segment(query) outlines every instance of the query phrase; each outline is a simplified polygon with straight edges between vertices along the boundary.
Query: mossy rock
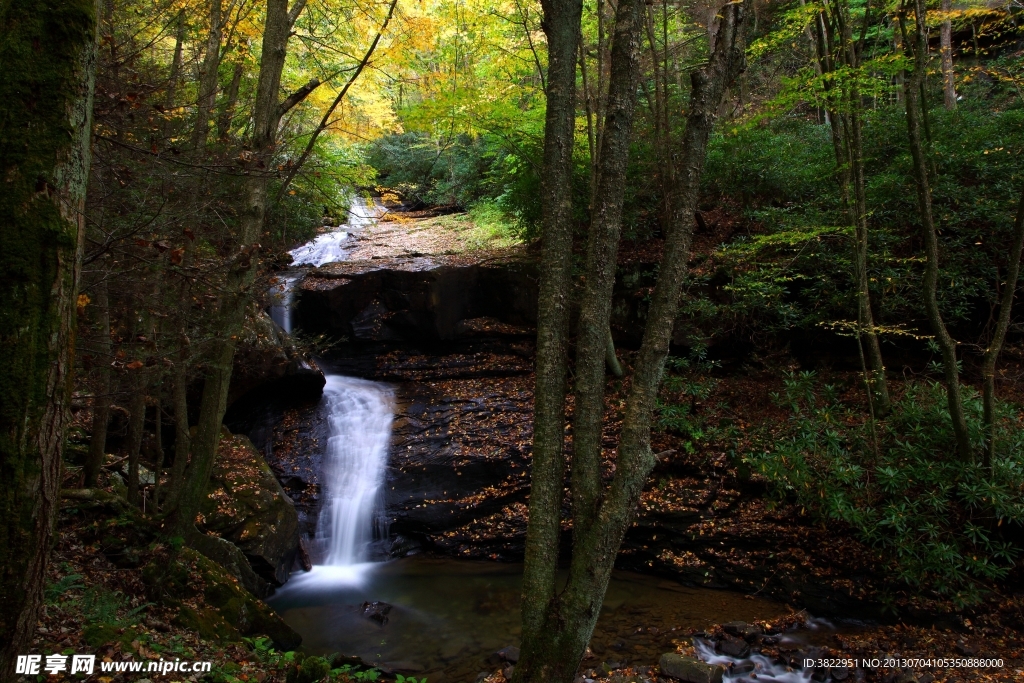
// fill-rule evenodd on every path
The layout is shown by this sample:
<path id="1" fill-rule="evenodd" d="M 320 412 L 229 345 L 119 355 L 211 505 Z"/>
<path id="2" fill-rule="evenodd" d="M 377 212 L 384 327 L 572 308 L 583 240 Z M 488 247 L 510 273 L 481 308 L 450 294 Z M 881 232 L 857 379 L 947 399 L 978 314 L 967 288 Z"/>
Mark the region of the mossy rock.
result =
<path id="1" fill-rule="evenodd" d="M 226 621 L 219 611 L 211 608 L 202 608 L 198 610 L 187 605 L 181 605 L 174 621 L 179 625 L 207 640 L 222 642 L 240 641 L 241 633 Z"/>
<path id="2" fill-rule="evenodd" d="M 86 644 L 92 648 L 96 648 L 116 642 L 120 639 L 120 634 L 117 627 L 110 624 L 100 623 L 86 626 L 82 632 L 82 637 Z"/>
<path id="3" fill-rule="evenodd" d="M 308 657 L 291 667 L 286 678 L 286 683 L 317 683 L 325 678 L 331 672 L 330 663 L 323 657 Z"/>
<path id="4" fill-rule="evenodd" d="M 287 579 L 299 546 L 298 516 L 293 504 L 260 453 L 246 437 L 229 433 L 222 436 L 210 482 L 209 492 L 202 505 L 199 531 L 217 536 L 232 543 L 240 549 L 255 573 L 275 585 L 283 584 Z"/>

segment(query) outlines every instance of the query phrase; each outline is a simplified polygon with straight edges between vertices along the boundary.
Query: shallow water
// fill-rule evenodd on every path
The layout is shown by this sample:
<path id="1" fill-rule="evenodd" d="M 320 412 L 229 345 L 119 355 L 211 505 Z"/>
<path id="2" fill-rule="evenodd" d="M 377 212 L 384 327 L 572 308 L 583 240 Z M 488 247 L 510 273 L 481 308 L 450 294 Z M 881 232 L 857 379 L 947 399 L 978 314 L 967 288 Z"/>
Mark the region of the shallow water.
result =
<path id="1" fill-rule="evenodd" d="M 386 563 L 356 565 L 343 568 L 317 567 L 310 574 L 298 573 L 268 601 L 303 638 L 303 650 L 313 654 L 343 653 L 381 664 L 403 662 L 420 667 L 431 683 L 474 681 L 479 672 L 496 668 L 486 662 L 489 655 L 505 646 L 519 644 L 519 603 L 522 565 L 474 562 L 414 556 Z M 789 612 L 780 603 L 724 591 L 685 587 L 674 582 L 628 572 L 615 572 L 591 645 L 595 655 L 584 663 L 595 666 L 603 662 L 655 664 L 661 653 L 673 650 L 672 640 L 683 639 L 687 630 L 729 621 L 769 619 Z M 364 617 L 361 606 L 366 601 L 382 601 L 392 605 L 386 626 Z"/>

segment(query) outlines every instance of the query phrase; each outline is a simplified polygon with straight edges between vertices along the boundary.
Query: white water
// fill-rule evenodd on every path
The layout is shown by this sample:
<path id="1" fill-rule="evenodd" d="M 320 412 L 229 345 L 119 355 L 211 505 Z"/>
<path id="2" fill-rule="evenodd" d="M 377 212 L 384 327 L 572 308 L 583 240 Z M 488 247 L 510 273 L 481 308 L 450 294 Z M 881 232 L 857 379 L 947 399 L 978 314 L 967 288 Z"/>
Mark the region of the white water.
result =
<path id="1" fill-rule="evenodd" d="M 294 301 L 294 284 L 301 278 L 301 274 L 288 274 L 279 277 L 277 282 L 270 290 L 271 305 L 269 307 L 269 313 L 272 320 L 276 323 L 287 333 L 292 333 L 292 309 Z"/>
<path id="2" fill-rule="evenodd" d="M 357 198 L 351 203 L 349 216 L 345 226 L 340 227 L 336 230 L 322 235 L 290 252 L 294 260 L 293 265 L 310 265 L 319 267 L 327 263 L 342 261 L 347 257 L 349 237 L 352 232 L 358 232 L 377 221 L 380 215 L 381 207 L 365 199 Z"/>
<path id="3" fill-rule="evenodd" d="M 360 565 L 367 563 L 371 542 L 384 536 L 382 496 L 393 415 L 393 392 L 385 385 L 365 380 L 328 374 L 324 391 L 324 400 L 328 412 L 329 434 L 322 475 L 322 508 L 318 522 L 317 537 L 323 552 L 322 568 L 318 574 L 346 581 L 358 578 Z"/>

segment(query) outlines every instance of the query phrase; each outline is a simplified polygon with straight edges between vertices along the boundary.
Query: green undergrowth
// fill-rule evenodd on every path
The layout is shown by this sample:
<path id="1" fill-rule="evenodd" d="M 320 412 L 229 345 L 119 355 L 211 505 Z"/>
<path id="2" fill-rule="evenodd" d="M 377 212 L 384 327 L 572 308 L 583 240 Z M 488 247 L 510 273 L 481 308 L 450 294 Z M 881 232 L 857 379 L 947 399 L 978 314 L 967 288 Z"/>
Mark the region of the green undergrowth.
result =
<path id="1" fill-rule="evenodd" d="M 823 522 L 843 522 L 863 541 L 881 553 L 899 581 L 917 591 L 949 598 L 960 607 L 980 601 L 986 583 L 1006 579 L 1021 551 L 1007 531 L 1024 525 L 1024 438 L 1017 406 L 1001 403 L 997 428 L 997 457 L 990 471 L 982 467 L 979 457 L 965 461 L 957 456 L 943 386 L 930 382 L 908 382 L 888 417 L 873 423 L 864 417 L 863 409 L 840 401 L 841 387 L 820 383 L 812 372 L 787 375 L 783 390 L 773 398 L 790 412 L 789 424 L 762 428 L 760 448 L 744 456 L 743 461 L 768 482 L 775 502 L 793 502 Z M 982 407 L 978 393 L 965 386 L 965 406 L 973 444 L 980 455 L 982 444 Z"/>

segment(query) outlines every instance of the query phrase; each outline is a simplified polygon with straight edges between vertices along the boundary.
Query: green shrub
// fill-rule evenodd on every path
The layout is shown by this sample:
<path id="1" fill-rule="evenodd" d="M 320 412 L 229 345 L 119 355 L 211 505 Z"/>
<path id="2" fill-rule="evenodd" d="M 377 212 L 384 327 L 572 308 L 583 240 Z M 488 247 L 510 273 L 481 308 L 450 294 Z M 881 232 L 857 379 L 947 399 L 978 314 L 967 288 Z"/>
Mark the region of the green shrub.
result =
<path id="1" fill-rule="evenodd" d="M 768 481 L 778 501 L 792 501 L 823 521 L 841 521 L 851 526 L 864 542 L 878 549 L 888 558 L 897 577 L 912 587 L 952 598 L 960 606 L 979 600 L 982 582 L 1006 577 L 1021 549 L 1002 538 L 1006 526 L 1024 524 L 1024 433 L 1010 416 L 1010 405 L 1001 404 L 997 438 L 998 456 L 991 471 L 956 456 L 944 388 L 935 383 L 909 383 L 887 419 L 871 425 L 858 409 L 840 403 L 838 386 L 818 385 L 812 372 L 789 375 L 776 401 L 790 410 L 791 420 L 781 434 L 765 435 L 765 451 L 748 454 L 742 460 Z M 965 386 L 966 410 L 974 446 L 981 448 L 981 404 L 976 392 Z"/>

